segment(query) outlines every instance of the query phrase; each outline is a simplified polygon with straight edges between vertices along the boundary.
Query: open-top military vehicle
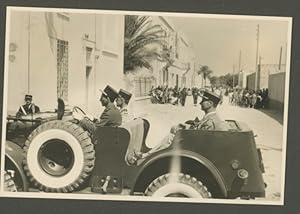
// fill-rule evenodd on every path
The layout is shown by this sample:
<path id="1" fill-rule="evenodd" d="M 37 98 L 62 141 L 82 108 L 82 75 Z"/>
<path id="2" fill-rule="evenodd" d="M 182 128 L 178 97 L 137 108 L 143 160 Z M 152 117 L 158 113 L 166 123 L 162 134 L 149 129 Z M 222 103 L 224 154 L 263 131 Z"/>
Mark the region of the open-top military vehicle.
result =
<path id="1" fill-rule="evenodd" d="M 64 108 L 58 110 L 58 116 L 54 113 L 39 113 L 32 115 L 28 118 L 23 118 L 8 117 L 6 151 L 6 169 L 14 179 L 18 190 L 29 191 L 36 189 L 48 192 L 70 192 L 86 190 L 103 194 L 125 194 L 164 197 L 240 198 L 265 197 L 265 186 L 262 175 L 263 167 L 260 151 L 256 147 L 253 133 L 245 124 L 235 121 L 227 121 L 231 128 L 229 131 L 179 130 L 176 134 L 170 146 L 152 153 L 144 159 L 136 160 L 136 152 L 147 153 L 150 149 L 145 145 L 150 125 L 146 119 L 137 118 L 119 127 L 98 127 L 94 133 L 86 132 L 72 117 L 71 112 L 65 112 Z M 74 111 L 86 115 L 80 108 L 75 107 Z"/>

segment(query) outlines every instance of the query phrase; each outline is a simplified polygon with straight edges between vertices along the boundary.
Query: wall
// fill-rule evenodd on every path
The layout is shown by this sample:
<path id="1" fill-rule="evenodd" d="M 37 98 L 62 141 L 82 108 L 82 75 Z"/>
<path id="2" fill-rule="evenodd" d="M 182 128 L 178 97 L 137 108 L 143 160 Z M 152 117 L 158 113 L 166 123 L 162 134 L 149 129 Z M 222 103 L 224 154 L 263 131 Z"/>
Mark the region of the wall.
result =
<path id="1" fill-rule="evenodd" d="M 250 89 L 255 90 L 255 80 L 256 74 L 254 71 L 254 73 L 247 75 L 246 84 L 247 88 Z"/>
<path id="2" fill-rule="evenodd" d="M 8 101 L 8 110 L 12 111 L 14 112 L 18 110 L 19 105 L 23 103 L 24 94 L 28 93 L 28 67 L 29 63 L 28 54 L 28 41 L 29 35 L 27 29 L 28 27 L 29 13 L 14 12 L 10 20 L 10 39 L 9 37 L 10 51 L 9 49 L 10 59 L 8 65 L 9 69 L 7 73 L 8 79 L 7 97 Z"/>
<path id="3" fill-rule="evenodd" d="M 271 109 L 275 109 L 281 112 L 283 112 L 284 108 L 284 104 L 285 86 L 285 72 L 280 72 L 282 73 L 271 74 L 269 77 L 268 90 L 269 88 L 269 108 Z"/>
<path id="4" fill-rule="evenodd" d="M 48 35 L 44 13 L 37 12 L 33 13 L 25 12 L 12 12 L 11 17 L 10 34 L 9 43 L 15 43 L 17 47 L 16 54 L 16 59 L 8 64 L 8 111 L 15 112 L 18 107 L 23 103 L 24 95 L 28 93 L 33 95 L 33 101 L 44 110 L 53 110 L 56 105 L 56 64 L 55 60 L 56 58 L 55 47 L 53 48 L 51 39 Z"/>
<path id="5" fill-rule="evenodd" d="M 259 88 L 266 88 L 268 87 L 269 75 L 272 74 L 282 72 L 284 72 L 286 68 L 285 64 L 282 64 L 279 70 L 279 64 L 263 64 L 259 65 Z"/>
<path id="6" fill-rule="evenodd" d="M 57 39 L 68 41 L 69 45 L 68 70 L 68 99 L 67 103 L 70 107 L 77 105 L 94 115 L 98 115 L 103 109 L 100 105 L 99 100 L 100 94 L 99 89 L 103 89 L 108 83 L 117 90 L 124 87 L 123 75 L 124 15 L 83 14 L 79 14 L 32 12 L 17 12 L 13 11 L 11 14 L 11 30 L 9 41 L 11 44 L 12 50 L 10 54 L 14 55 L 9 63 L 8 74 L 8 112 L 15 112 L 23 102 L 24 95 L 28 93 L 32 94 L 35 103 L 40 106 L 43 111 L 52 110 L 56 107 L 57 103 Z M 87 99 L 86 70 L 87 65 L 91 66 L 91 71 L 89 85 L 89 99 Z M 86 46 L 93 49 L 90 62 L 86 62 Z"/>

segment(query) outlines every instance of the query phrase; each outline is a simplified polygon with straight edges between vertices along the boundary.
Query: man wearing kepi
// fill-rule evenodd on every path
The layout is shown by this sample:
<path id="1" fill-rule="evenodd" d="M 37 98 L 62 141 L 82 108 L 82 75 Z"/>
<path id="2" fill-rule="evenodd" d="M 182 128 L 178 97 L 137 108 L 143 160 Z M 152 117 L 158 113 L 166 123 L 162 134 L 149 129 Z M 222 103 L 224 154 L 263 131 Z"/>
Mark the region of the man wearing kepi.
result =
<path id="1" fill-rule="evenodd" d="M 214 130 L 227 131 L 228 129 L 227 123 L 219 117 L 216 111 L 217 105 L 218 105 L 220 101 L 220 97 L 216 94 L 212 92 L 208 91 L 206 91 L 201 95 L 202 99 L 200 103 L 201 107 L 201 108 L 205 113 L 204 117 L 200 120 L 197 120 L 197 118 L 193 121 L 192 125 L 190 128 L 206 130 Z"/>
<path id="2" fill-rule="evenodd" d="M 126 123 L 134 118 L 133 113 L 132 115 L 129 109 L 128 110 L 128 105 L 130 100 L 132 96 L 133 95 L 129 92 L 122 89 L 120 89 L 118 95 L 118 97 L 116 99 L 116 103 L 117 107 L 119 107 L 122 118 L 122 122 L 123 124 Z"/>
<path id="3" fill-rule="evenodd" d="M 84 118 L 80 118 L 76 117 L 74 118 L 80 120 L 80 125 L 86 130 L 88 130 L 91 134 L 95 131 L 98 126 L 107 126 L 116 127 L 121 125 L 122 121 L 121 113 L 120 112 L 116 107 L 114 104 L 114 100 L 118 97 L 118 95 L 117 91 L 110 86 L 106 86 L 104 90 L 100 90 L 102 93 L 100 100 L 101 103 L 105 108 L 98 121 L 97 119 L 96 119 L 92 121 L 86 117 Z"/>
<path id="4" fill-rule="evenodd" d="M 169 135 L 163 139 L 161 143 L 157 146 L 153 148 L 149 151 L 145 153 L 136 152 L 136 159 L 145 158 L 151 154 L 157 151 L 164 149 L 168 147 L 172 144 L 174 138 L 177 131 L 181 129 L 189 129 L 210 130 L 227 131 L 228 129 L 226 122 L 219 117 L 216 112 L 216 108 L 220 100 L 219 96 L 216 94 L 212 92 L 208 91 L 203 91 L 205 92 L 201 95 L 202 99 L 200 103 L 201 107 L 201 109 L 206 113 L 200 121 L 198 117 L 194 120 L 190 120 L 185 122 L 184 124 L 180 124 L 173 127 L 172 127 Z"/>
<path id="5" fill-rule="evenodd" d="M 33 103 L 32 102 L 32 95 L 27 94 L 26 96 L 25 94 L 25 104 L 20 106 L 20 107 L 16 115 L 18 117 L 22 116 L 23 115 L 33 114 L 36 113 L 40 112 L 40 108 L 36 105 Z"/>

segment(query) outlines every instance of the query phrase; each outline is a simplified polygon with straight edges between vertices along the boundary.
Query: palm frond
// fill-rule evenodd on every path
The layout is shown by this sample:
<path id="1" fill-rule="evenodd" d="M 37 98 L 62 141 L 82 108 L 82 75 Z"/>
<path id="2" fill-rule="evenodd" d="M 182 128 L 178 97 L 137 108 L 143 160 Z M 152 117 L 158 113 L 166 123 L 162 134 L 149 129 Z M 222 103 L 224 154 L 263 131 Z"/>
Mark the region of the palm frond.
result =
<path id="1" fill-rule="evenodd" d="M 134 70 L 138 67 L 152 68 L 151 63 L 155 59 L 167 61 L 167 57 L 161 55 L 161 49 L 166 46 L 165 36 L 166 38 L 165 32 L 160 25 L 156 24 L 153 25 L 151 21 L 148 16 L 125 16 L 125 27 L 124 50 L 124 71 L 125 73 L 130 70 Z"/>

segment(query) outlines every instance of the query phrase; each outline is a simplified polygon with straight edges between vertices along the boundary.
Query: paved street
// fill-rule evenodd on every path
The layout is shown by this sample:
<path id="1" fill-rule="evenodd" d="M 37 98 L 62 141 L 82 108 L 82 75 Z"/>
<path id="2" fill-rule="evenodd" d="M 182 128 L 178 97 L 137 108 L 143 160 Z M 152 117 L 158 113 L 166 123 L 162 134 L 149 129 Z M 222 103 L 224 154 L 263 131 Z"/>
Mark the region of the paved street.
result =
<path id="1" fill-rule="evenodd" d="M 282 125 L 278 120 L 279 115 L 269 110 L 267 114 L 255 109 L 245 108 L 230 105 L 225 96 L 223 105 L 218 107 L 218 112 L 223 119 L 231 119 L 246 122 L 251 129 L 253 130 L 255 135 L 257 135 L 256 139 L 257 147 L 261 148 L 265 169 L 264 179 L 268 186 L 266 190 L 268 200 L 280 200 L 282 165 L 282 149 L 283 145 L 282 141 L 283 129 Z M 135 114 L 147 118 L 150 122 L 151 126 L 146 144 L 150 147 L 155 146 L 169 131 L 171 126 L 190 119 L 194 119 L 197 115 L 200 119 L 203 115 L 203 112 L 201 111 L 200 106 L 194 107 L 189 100 L 192 97 L 188 97 L 187 102 L 187 106 L 183 107 L 179 106 L 175 106 L 168 104 L 139 104 L 135 106 Z"/>

